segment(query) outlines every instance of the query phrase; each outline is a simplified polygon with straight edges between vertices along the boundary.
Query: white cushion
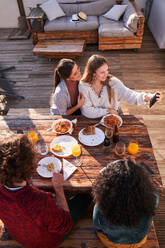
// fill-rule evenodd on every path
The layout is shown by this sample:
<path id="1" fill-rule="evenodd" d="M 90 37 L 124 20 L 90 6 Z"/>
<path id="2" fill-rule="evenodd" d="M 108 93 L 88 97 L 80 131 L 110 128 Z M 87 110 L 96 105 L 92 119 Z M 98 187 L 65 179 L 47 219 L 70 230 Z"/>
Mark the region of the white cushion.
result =
<path id="1" fill-rule="evenodd" d="M 61 8 L 56 0 L 47 0 L 49 1 L 45 2 L 42 4 L 40 6 L 47 16 L 49 20 L 50 21 L 51 21 L 59 17 L 65 16 L 65 14 Z"/>
<path id="2" fill-rule="evenodd" d="M 114 5 L 108 12 L 103 15 L 105 17 L 112 20 L 118 21 L 122 15 L 124 13 L 127 6 L 128 5 Z"/>

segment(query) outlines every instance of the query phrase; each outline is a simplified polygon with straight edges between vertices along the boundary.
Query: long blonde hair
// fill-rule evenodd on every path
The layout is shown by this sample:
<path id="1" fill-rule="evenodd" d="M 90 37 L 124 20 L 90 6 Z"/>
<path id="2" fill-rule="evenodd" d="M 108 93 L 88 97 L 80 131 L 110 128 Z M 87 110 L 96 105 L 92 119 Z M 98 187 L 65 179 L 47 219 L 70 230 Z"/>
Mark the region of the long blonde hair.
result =
<path id="1" fill-rule="evenodd" d="M 94 78 L 94 74 L 98 68 L 100 68 L 103 64 L 107 64 L 109 68 L 109 64 L 106 58 L 102 56 L 98 55 L 92 55 L 88 60 L 86 65 L 85 68 L 81 81 L 84 82 L 88 82 L 86 83 L 92 84 L 93 78 Z M 108 95 L 110 104 L 112 99 L 113 95 L 112 89 L 109 84 L 109 81 L 112 76 L 113 75 L 109 74 L 106 80 L 101 83 L 107 87 Z"/>

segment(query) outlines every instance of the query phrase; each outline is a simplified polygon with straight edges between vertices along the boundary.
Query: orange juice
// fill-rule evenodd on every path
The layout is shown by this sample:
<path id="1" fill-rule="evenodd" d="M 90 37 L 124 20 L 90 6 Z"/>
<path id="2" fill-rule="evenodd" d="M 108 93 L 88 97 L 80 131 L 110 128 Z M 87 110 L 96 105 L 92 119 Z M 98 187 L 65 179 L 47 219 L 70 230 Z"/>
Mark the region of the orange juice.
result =
<path id="1" fill-rule="evenodd" d="M 135 155 L 138 151 L 138 144 L 133 142 L 130 142 L 128 147 L 128 151 L 131 155 Z"/>
<path id="2" fill-rule="evenodd" d="M 81 148 L 80 145 L 76 144 L 72 146 L 72 154 L 75 158 L 76 157 L 80 156 L 81 152 Z"/>
<path id="3" fill-rule="evenodd" d="M 36 131 L 29 131 L 28 134 L 28 138 L 34 143 L 36 143 L 38 140 L 38 133 L 37 135 Z"/>

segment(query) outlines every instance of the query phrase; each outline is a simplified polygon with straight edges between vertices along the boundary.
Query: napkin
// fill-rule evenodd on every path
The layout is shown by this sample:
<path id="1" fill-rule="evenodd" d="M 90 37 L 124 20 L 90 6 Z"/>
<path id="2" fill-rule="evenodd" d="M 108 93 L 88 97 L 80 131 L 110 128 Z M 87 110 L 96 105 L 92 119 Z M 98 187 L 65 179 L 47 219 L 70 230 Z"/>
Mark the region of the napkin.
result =
<path id="1" fill-rule="evenodd" d="M 72 123 L 73 124 L 72 127 L 69 132 L 69 134 L 73 134 L 72 133 L 74 129 L 73 125 L 77 125 L 75 124 L 77 124 L 77 119 L 75 119 L 71 121 Z"/>
<path id="2" fill-rule="evenodd" d="M 64 180 L 67 180 L 74 172 L 77 168 L 76 166 L 75 166 L 71 163 L 65 159 L 63 157 L 63 162 L 62 160 L 63 166 L 63 172 Z"/>

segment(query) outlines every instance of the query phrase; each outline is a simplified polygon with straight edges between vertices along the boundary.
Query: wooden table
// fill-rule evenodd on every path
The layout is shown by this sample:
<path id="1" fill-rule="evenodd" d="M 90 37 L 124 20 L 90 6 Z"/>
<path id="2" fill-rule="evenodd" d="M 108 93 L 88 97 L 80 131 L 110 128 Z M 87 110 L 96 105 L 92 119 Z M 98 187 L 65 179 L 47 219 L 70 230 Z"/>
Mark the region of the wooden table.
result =
<path id="1" fill-rule="evenodd" d="M 83 56 L 84 51 L 85 47 L 85 40 L 67 39 L 66 40 L 62 39 L 63 40 L 47 40 L 39 41 L 35 46 L 33 50 L 33 54 L 38 55 L 42 55 L 47 57 L 48 58 L 74 58 L 77 56 Z"/>
<path id="2" fill-rule="evenodd" d="M 35 8 L 32 8 L 29 14 L 26 18 L 27 19 L 28 29 L 30 33 L 32 33 L 38 31 L 44 31 L 44 17 L 45 15 L 42 9 L 39 6 Z"/>
<path id="3" fill-rule="evenodd" d="M 91 190 L 92 183 L 96 178 L 100 170 L 110 162 L 119 159 L 114 153 L 114 144 L 111 144 L 108 153 L 105 153 L 103 144 L 93 147 L 81 145 L 82 149 L 81 162 L 82 160 L 82 168 L 78 168 L 75 172 L 64 184 L 64 189 L 67 191 L 73 191 L 86 192 Z M 126 116 L 122 116 L 123 120 L 123 125 L 119 128 L 120 134 L 120 140 L 124 142 L 127 146 L 130 140 L 138 142 L 139 146 L 139 151 L 136 157 L 137 162 L 143 162 L 147 164 L 155 173 L 151 176 L 157 180 L 161 185 L 161 180 L 159 172 L 155 158 L 153 153 L 152 146 L 143 118 L 140 116 L 124 115 Z M 1 136 L 6 135 L 6 132 L 10 130 L 16 132 L 19 128 L 26 132 L 29 128 L 32 129 L 36 129 L 47 143 L 49 147 L 49 145 L 55 136 L 55 135 L 52 131 L 46 132 L 47 129 L 51 127 L 52 121 L 57 117 L 48 115 L 42 110 L 38 111 L 23 113 L 25 114 L 19 112 L 14 114 L 10 110 L 7 116 L 0 116 L 0 124 Z M 71 135 L 77 139 L 79 131 L 86 126 L 90 124 L 94 124 L 98 122 L 98 119 L 88 119 L 82 116 L 70 116 L 69 119 L 78 118 L 78 126 Z M 53 190 L 51 180 L 40 177 L 37 173 L 33 176 L 32 181 L 33 185 L 38 188 L 51 191 Z M 71 162 L 74 162 L 72 157 L 67 159 Z M 103 130 L 106 129 L 100 125 L 99 128 Z M 50 157 L 54 155 L 49 152 Z M 41 156 L 37 159 L 39 159 L 43 156 Z M 57 118 L 61 118 L 60 116 Z"/>

